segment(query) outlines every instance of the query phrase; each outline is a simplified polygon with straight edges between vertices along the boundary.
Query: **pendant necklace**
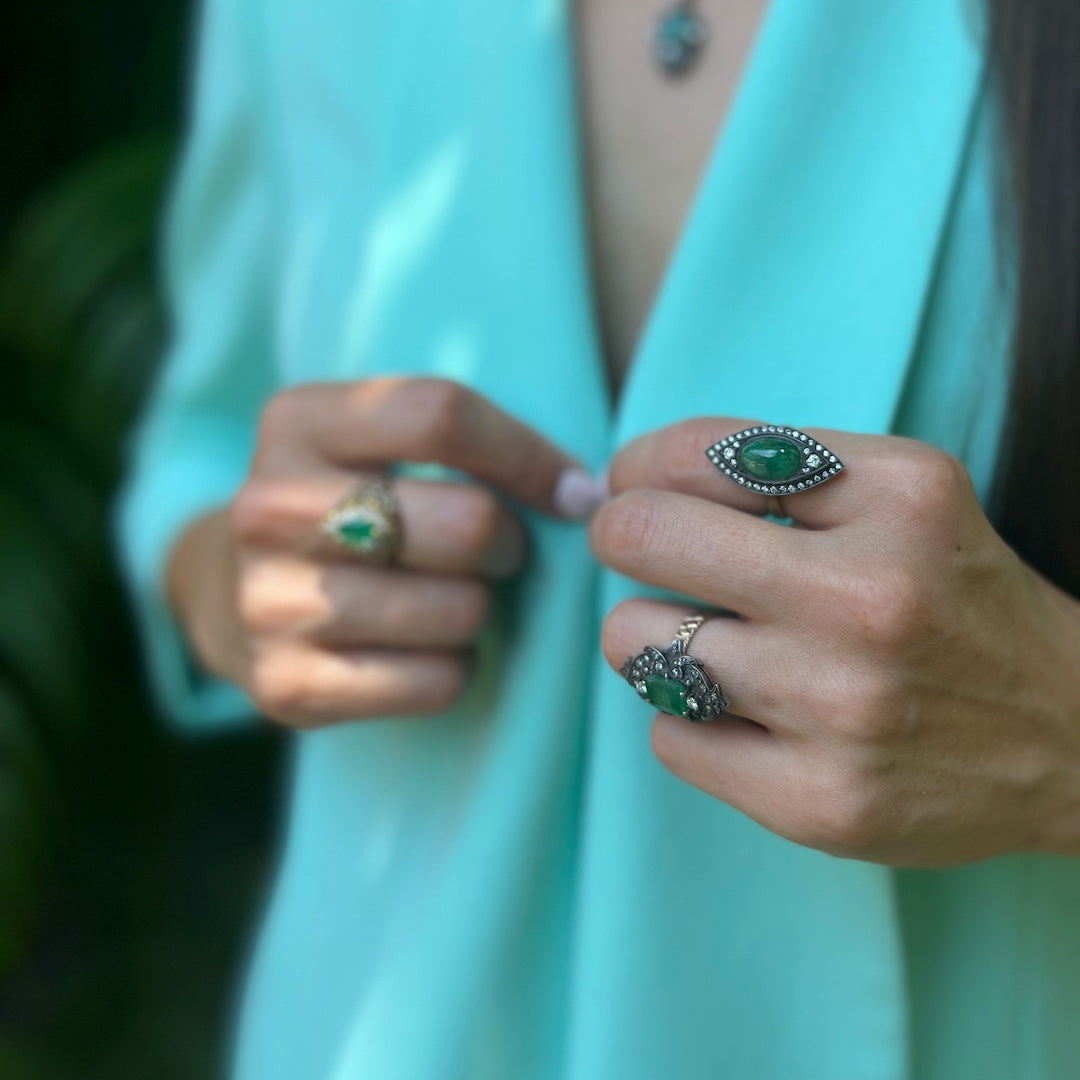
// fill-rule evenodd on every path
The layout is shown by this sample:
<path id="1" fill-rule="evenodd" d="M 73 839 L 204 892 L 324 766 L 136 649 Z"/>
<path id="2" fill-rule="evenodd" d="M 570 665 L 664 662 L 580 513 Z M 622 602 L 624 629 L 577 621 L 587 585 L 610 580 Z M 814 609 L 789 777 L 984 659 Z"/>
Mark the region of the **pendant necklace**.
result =
<path id="1" fill-rule="evenodd" d="M 653 37 L 653 55 L 663 74 L 673 77 L 684 74 L 692 68 L 706 39 L 707 34 L 705 22 L 698 11 L 696 0 L 678 0 L 656 19 Z"/>

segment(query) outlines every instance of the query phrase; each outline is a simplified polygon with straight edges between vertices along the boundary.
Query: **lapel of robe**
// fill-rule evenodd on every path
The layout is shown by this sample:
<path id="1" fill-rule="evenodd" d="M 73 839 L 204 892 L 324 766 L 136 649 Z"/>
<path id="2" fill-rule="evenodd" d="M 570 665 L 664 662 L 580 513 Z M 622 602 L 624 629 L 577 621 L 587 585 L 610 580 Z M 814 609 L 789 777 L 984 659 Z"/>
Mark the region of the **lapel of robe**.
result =
<path id="1" fill-rule="evenodd" d="M 636 356 L 612 430 L 589 284 L 570 0 L 538 0 L 504 5 L 462 0 L 454 5 L 408 9 L 385 48 L 394 60 L 380 67 L 378 94 L 388 103 L 373 112 L 379 156 L 356 167 L 361 184 L 344 226 L 360 237 L 356 271 L 342 275 L 343 334 L 324 345 L 334 374 L 437 373 L 467 381 L 597 466 L 613 444 L 692 414 L 729 415 L 799 426 L 822 425 L 867 432 L 888 431 L 913 354 L 982 74 L 981 48 L 960 0 L 774 0 L 721 139 L 717 142 Z"/>
<path id="2" fill-rule="evenodd" d="M 724 133 L 712 156 L 631 372 L 615 435 L 617 443 L 688 415 L 717 414 L 801 426 L 819 425 L 871 433 L 888 432 L 913 356 L 984 67 L 977 33 L 959 0 L 774 0 Z"/>

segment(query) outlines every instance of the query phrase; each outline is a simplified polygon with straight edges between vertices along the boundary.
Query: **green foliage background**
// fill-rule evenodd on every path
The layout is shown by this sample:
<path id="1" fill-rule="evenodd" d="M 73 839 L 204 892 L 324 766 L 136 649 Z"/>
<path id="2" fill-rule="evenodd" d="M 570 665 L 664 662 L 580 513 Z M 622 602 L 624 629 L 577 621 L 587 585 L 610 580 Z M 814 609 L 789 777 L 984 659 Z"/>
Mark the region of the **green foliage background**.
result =
<path id="1" fill-rule="evenodd" d="M 110 501 L 123 468 L 124 439 L 155 373 L 166 330 L 155 273 L 157 223 L 177 144 L 191 12 L 180 0 L 144 4 L 126 0 L 57 0 L 8 13 L 0 46 L 0 140 L 6 165 L 0 172 L 0 674 L 0 1076 L 7 1080 L 47 1078 L 211 1078 L 220 1074 L 234 988 L 272 847 L 278 745 L 254 734 L 185 742 L 170 735 L 148 702 L 128 607 L 118 581 L 108 528 Z"/>

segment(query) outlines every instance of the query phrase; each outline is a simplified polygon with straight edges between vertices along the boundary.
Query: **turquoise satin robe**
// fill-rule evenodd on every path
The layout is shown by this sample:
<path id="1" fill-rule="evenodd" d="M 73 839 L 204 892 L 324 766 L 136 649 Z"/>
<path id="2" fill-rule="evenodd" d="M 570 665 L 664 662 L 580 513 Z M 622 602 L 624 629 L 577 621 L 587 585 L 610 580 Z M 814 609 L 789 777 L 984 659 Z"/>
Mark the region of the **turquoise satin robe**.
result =
<path id="1" fill-rule="evenodd" d="M 132 444 L 132 471 L 118 508 L 117 527 L 161 705 L 176 722 L 196 731 L 249 720 L 252 705 L 238 688 L 198 675 L 164 606 L 159 581 L 167 545 L 195 514 L 227 500 L 246 475 L 259 409 L 274 390 L 303 380 L 434 373 L 465 381 L 597 468 L 636 434 L 700 413 L 917 436 L 961 456 L 985 497 L 1003 415 L 1009 307 L 993 244 L 992 121 L 977 8 L 954 0 L 775 0 L 687 221 L 617 406 L 609 402 L 589 288 L 568 0 L 300 4 L 297 0 L 210 0 L 202 28 L 193 126 L 169 215 L 167 271 L 177 330 L 164 375 Z M 501 592 L 473 686 L 459 706 L 437 719 L 346 724 L 295 738 L 287 836 L 238 1014 L 234 1074 L 242 1080 L 1052 1080 L 1080 1076 L 1080 860 L 1016 855 L 947 871 L 899 871 L 795 846 L 668 774 L 649 752 L 649 713 L 599 656 L 599 622 L 614 602 L 643 590 L 595 566 L 582 526 L 529 516 L 535 550 L 525 577 Z"/>

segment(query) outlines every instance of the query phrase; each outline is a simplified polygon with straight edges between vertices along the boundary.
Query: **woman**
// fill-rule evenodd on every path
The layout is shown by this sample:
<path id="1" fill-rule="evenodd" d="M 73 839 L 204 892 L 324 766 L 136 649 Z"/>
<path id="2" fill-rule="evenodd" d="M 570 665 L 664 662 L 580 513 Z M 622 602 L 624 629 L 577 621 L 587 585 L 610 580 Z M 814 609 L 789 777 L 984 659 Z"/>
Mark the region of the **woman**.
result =
<path id="1" fill-rule="evenodd" d="M 119 527 L 162 701 L 176 719 L 200 730 L 261 714 L 297 730 L 287 841 L 240 1010 L 235 1069 L 240 1078 L 576 1078 L 1065 1078 L 1080 1068 L 1080 676 L 1076 562 L 1068 539 L 1071 487 L 1060 401 L 1073 401 L 1075 264 L 1043 257 L 1076 243 L 1068 139 L 1053 135 L 1075 111 L 1068 52 L 1077 20 L 1058 5 L 993 4 L 992 37 L 979 9 L 958 0 L 721 2 L 668 11 L 660 48 L 643 44 L 656 9 L 638 2 L 320 5 L 215 0 L 204 17 L 194 124 L 169 223 L 169 282 L 178 325 L 173 351 L 136 443 Z M 745 428 L 793 424 L 846 468 L 780 500 L 733 482 L 705 453 Z M 707 723 L 647 712 L 620 669 L 647 646 L 674 650 L 681 623 L 701 611 L 679 640 L 730 703 Z M 999 156 L 1010 134 L 1020 243 L 999 224 Z M 1041 573 L 1013 554 L 986 517 L 997 475 L 1002 529 Z M 609 467 L 610 498 L 582 525 L 597 499 L 589 474 Z M 662 701 L 673 713 L 690 710 L 684 685 Z"/>

